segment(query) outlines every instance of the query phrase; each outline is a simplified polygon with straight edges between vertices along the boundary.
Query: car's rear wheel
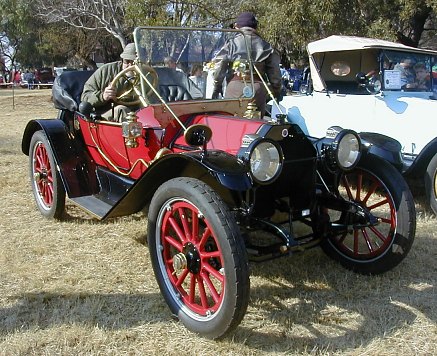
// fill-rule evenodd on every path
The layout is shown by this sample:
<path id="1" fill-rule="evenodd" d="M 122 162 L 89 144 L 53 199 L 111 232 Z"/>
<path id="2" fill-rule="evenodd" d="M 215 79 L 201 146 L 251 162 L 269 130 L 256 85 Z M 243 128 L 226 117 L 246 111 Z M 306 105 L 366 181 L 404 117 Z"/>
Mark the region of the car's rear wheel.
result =
<path id="1" fill-rule="evenodd" d="M 401 262 L 407 255 L 411 247 L 415 236 L 416 220 L 414 201 L 408 186 L 399 172 L 387 162 L 377 157 L 369 155 L 361 158 L 359 165 L 352 171 L 344 174 L 340 180 L 339 191 L 342 198 L 356 203 L 379 220 L 379 224 L 376 225 L 361 223 L 359 215 L 356 219 L 346 212 L 337 215 L 330 211 L 331 222 L 348 225 L 347 230 L 337 234 L 333 233 L 322 243 L 322 248 L 329 256 L 338 261 L 345 267 L 360 273 L 369 274 L 375 274 L 382 273 L 391 269 Z"/>
<path id="2" fill-rule="evenodd" d="M 435 154 L 428 165 L 425 177 L 425 190 L 428 203 L 435 215 L 437 215 L 437 154 Z"/>
<path id="3" fill-rule="evenodd" d="M 63 216 L 65 208 L 65 191 L 59 174 L 56 168 L 56 163 L 50 145 L 46 136 L 43 131 L 36 131 L 33 136 L 30 143 L 29 159 L 30 163 L 29 171 L 33 194 L 38 208 L 44 217 L 59 219 Z"/>
<path id="4" fill-rule="evenodd" d="M 246 311 L 249 298 L 249 283 L 248 260 L 243 241 L 234 218 L 226 204 L 209 186 L 198 180 L 189 178 L 176 178 L 165 183 L 157 190 L 150 205 L 148 217 L 148 240 L 152 263 L 157 281 L 164 297 L 171 310 L 188 329 L 208 338 L 220 338 L 239 324 Z"/>

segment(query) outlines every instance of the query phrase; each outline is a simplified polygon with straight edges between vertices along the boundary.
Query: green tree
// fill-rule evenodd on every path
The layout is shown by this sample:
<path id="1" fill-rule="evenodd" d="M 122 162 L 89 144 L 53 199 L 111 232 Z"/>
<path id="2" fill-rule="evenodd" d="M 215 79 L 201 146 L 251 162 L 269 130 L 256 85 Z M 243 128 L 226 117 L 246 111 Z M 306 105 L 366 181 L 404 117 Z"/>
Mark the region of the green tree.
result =
<path id="1" fill-rule="evenodd" d="M 131 33 L 131 29 L 126 28 L 124 19 L 125 15 L 125 0 L 84 0 L 73 3 L 69 0 L 37 0 L 37 16 L 43 19 L 48 23 L 65 23 L 72 27 L 89 31 L 96 31 L 103 30 L 118 40 L 123 48 L 126 44 L 128 35 Z"/>
<path id="2" fill-rule="evenodd" d="M 91 63 L 96 46 L 107 52 L 107 59 L 114 57 L 131 38 L 133 29 L 139 25 L 221 27 L 228 27 L 241 11 L 254 11 L 260 19 L 259 32 L 280 51 L 284 63 L 293 62 L 306 57 L 306 45 L 310 41 L 335 34 L 366 36 L 398 41 L 413 46 L 423 45 L 426 38 L 428 43 L 432 43 L 437 6 L 437 0 L 345 0 L 314 0 L 310 2 L 306 0 L 260 0 L 256 2 L 245 0 L 105 0 L 83 0 L 73 4 L 68 0 L 36 0 L 37 15 L 44 20 L 39 35 L 39 46 L 44 48 L 44 52 L 59 55 L 63 53 L 77 58 L 82 63 Z M 62 27 L 61 34 L 68 34 L 68 39 L 64 35 L 64 43 L 52 32 Z M 20 3 L 26 0 L 0 0 L 0 3 Z M 61 49 L 57 50 L 54 45 L 60 44 Z"/>
<path id="3" fill-rule="evenodd" d="M 14 69 L 18 66 L 31 69 L 40 67 L 51 64 L 55 60 L 62 56 L 59 55 L 59 51 L 53 51 L 50 43 L 44 42 L 45 36 L 51 29 L 50 25 L 42 23 L 39 19 L 32 15 L 34 13 L 32 5 L 29 1 L 21 0 L 0 0 L 0 19 L 2 24 L 1 41 L 1 50 L 2 56 L 7 58 L 9 69 Z M 60 48 L 63 48 L 61 44 Z"/>
<path id="4" fill-rule="evenodd" d="M 334 34 L 372 37 L 396 41 L 412 46 L 419 46 L 424 37 L 427 37 L 435 17 L 437 9 L 437 0 L 371 0 L 314 0 L 310 2 L 303 0 L 293 0 L 286 3 L 282 0 L 259 0 L 254 10 L 259 14 L 262 34 L 275 45 L 282 55 L 284 61 L 295 61 L 299 58 L 305 57 L 305 47 L 308 42 Z"/>
<path id="5" fill-rule="evenodd" d="M 9 70 L 16 69 L 17 62 L 17 58 L 19 58 L 19 52 L 23 44 L 29 44 L 33 35 L 32 29 L 31 6 L 28 1 L 22 0 L 0 0 L 0 22 L 1 26 L 0 39 L 0 47 L 1 55 L 9 64 L 9 68 L 4 70 Z"/>
<path id="6" fill-rule="evenodd" d="M 46 59 L 51 59 L 50 66 L 58 66 L 65 65 L 76 68 L 83 67 L 96 68 L 95 58 L 98 52 L 105 60 L 110 61 L 115 60 L 121 51 L 121 45 L 115 38 L 103 30 L 90 31 L 83 29 L 70 26 L 65 23 L 62 22 L 58 23 L 53 23 L 46 26 L 40 31 L 39 46 L 39 50 L 44 53 Z"/>
<path id="7" fill-rule="evenodd" d="M 198 0 L 182 1 L 178 0 L 174 1 L 160 0 L 127 0 L 126 7 L 126 22 L 129 27 L 142 26 L 174 26 L 207 27 L 218 27 L 227 26 L 232 23 L 239 12 L 245 5 L 246 0 L 224 0 L 220 1 L 216 0 Z"/>

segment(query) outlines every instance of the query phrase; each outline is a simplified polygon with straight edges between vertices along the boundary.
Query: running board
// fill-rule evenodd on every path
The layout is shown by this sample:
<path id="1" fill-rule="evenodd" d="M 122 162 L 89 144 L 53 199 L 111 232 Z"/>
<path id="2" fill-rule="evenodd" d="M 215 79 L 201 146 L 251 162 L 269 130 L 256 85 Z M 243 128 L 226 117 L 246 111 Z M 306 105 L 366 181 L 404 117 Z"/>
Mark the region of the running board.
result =
<path id="1" fill-rule="evenodd" d="M 89 195 L 91 196 L 86 196 L 68 199 L 74 204 L 88 213 L 100 220 L 104 218 L 109 212 L 113 207 L 113 205 L 109 204 L 101 199 L 94 195 Z"/>

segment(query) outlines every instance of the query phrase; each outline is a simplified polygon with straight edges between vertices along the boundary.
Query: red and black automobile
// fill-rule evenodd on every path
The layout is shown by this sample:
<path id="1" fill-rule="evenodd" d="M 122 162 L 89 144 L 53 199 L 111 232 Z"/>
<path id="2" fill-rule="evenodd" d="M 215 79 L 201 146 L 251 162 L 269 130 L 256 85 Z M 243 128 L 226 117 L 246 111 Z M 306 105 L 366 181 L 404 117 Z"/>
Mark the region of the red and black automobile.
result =
<path id="1" fill-rule="evenodd" d="M 59 113 L 58 118 L 30 120 L 23 135 L 22 150 L 29 158 L 30 181 L 37 207 L 46 218 L 62 219 L 65 215 L 66 199 L 99 219 L 110 219 L 147 210 L 147 231 L 148 245 L 155 275 L 163 296 L 170 309 L 188 329 L 208 338 L 221 338 L 238 325 L 246 313 L 250 291 L 249 264 L 286 256 L 317 246 L 348 269 L 365 274 L 378 274 L 394 268 L 407 256 L 415 236 L 415 207 L 410 191 L 399 172 L 385 161 L 369 153 L 369 148 L 354 131 L 329 127 L 324 138 L 307 137 L 298 126 L 285 121 L 283 116 L 261 118 L 252 101 L 254 72 L 249 49 L 232 68 L 247 83 L 242 97 L 211 99 L 215 55 L 228 38 L 242 34 L 237 30 L 138 27 L 133 34 L 138 55 L 134 64 L 113 79 L 114 85 L 120 82 L 127 83 L 127 89 L 119 94 L 115 104 L 139 105 L 140 109 L 129 114 L 120 122 L 105 120 L 87 103 L 79 102 L 83 84 L 92 72 L 65 72 L 54 81 L 53 98 Z M 190 67 L 200 63 L 204 66 L 204 86 L 195 89 L 186 74 Z M 164 67 L 163 58 L 170 55 L 176 59 L 179 70 Z M 135 93 L 134 102 L 126 99 Z"/>

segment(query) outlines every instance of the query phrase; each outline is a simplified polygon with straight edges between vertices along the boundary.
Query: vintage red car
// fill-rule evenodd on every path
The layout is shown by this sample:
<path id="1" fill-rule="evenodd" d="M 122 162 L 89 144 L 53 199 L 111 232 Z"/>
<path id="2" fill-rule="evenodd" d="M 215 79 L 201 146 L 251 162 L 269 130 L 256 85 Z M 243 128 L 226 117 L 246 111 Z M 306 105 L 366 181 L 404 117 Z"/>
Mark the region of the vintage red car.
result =
<path id="1" fill-rule="evenodd" d="M 250 54 L 237 60 L 245 65 L 245 79 L 249 88 L 240 98 L 211 100 L 211 80 L 217 51 L 228 38 L 243 35 L 237 30 L 229 30 L 139 27 L 134 31 L 134 36 L 138 57 L 132 66 L 115 77 L 114 81 L 127 81 L 139 100 L 141 108 L 121 122 L 106 121 L 79 98 L 85 81 L 91 72 L 65 72 L 56 79 L 52 95 L 59 112 L 58 118 L 30 120 L 23 135 L 22 150 L 28 156 L 31 184 L 37 207 L 48 218 L 63 219 L 66 198 L 99 219 L 108 219 L 135 213 L 148 208 L 147 238 L 153 268 L 163 296 L 170 309 L 188 329 L 208 338 L 222 338 L 240 323 L 248 308 L 250 287 L 249 263 L 287 256 L 318 246 L 348 269 L 367 274 L 381 273 L 396 267 L 408 254 L 415 236 L 415 207 L 409 188 L 398 171 L 387 162 L 369 153 L 355 131 L 328 127 L 326 137 L 317 140 L 307 137 L 297 125 L 286 122 L 284 117 L 260 118 L 252 103 L 253 65 Z M 184 73 L 163 66 L 163 58 L 171 54 L 185 71 L 195 63 L 204 63 L 204 96 L 194 99 L 193 87 Z M 127 92 L 120 92 L 117 102 L 123 102 Z"/>

